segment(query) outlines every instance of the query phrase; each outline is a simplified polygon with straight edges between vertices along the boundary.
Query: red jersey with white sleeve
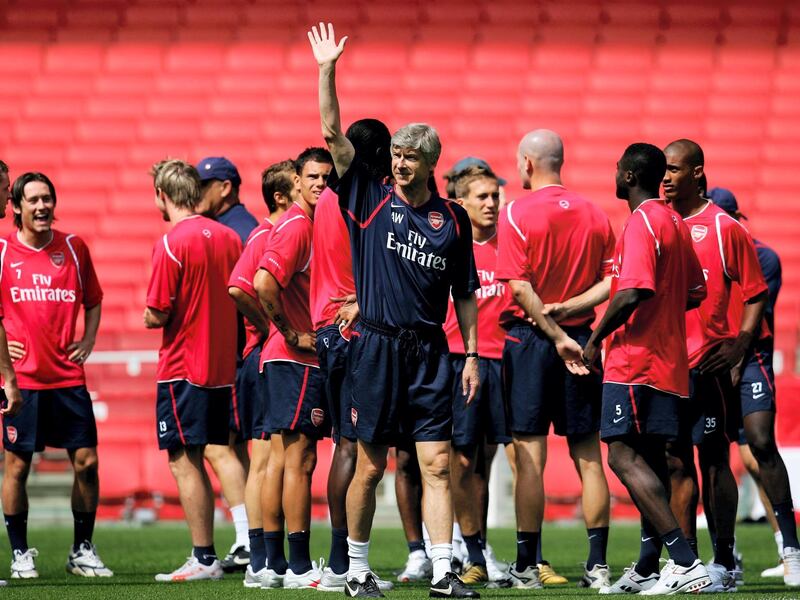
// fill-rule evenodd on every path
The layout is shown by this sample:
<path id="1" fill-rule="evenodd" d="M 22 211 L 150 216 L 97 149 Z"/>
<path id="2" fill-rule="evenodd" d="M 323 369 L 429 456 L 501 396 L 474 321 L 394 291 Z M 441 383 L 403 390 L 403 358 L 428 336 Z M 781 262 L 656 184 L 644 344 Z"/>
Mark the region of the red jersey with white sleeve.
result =
<path id="1" fill-rule="evenodd" d="M 686 307 L 689 300 L 702 300 L 706 293 L 702 269 L 692 247 L 691 238 L 679 215 L 658 198 L 644 201 L 631 213 L 624 226 L 622 235 L 617 244 L 611 289 L 611 299 L 619 291 L 627 289 L 640 289 L 652 291 L 653 295 L 639 304 L 626 323 L 614 332 L 608 341 L 604 369 L 604 382 L 628 385 L 646 385 L 671 394 L 688 397 L 689 371 L 686 341 Z"/>
<path id="2" fill-rule="evenodd" d="M 496 235 L 484 242 L 473 241 L 473 251 L 477 272 L 481 287 L 475 291 L 478 308 L 478 352 L 481 357 L 491 359 L 501 359 L 506 332 L 500 325 L 500 317 L 503 312 L 511 310 L 512 297 L 507 283 L 496 278 L 498 243 L 498 237 Z M 465 354 L 464 345 L 457 319 L 453 301 L 451 297 L 444 329 L 447 336 L 450 352 L 454 354 Z"/>
<path id="3" fill-rule="evenodd" d="M 237 341 L 236 307 L 227 290 L 230 275 L 241 253 L 241 241 L 233 229 L 200 215 L 192 215 L 181 220 L 155 245 L 152 258 L 153 270 L 148 288 L 146 306 L 169 315 L 163 334 L 157 370 L 158 383 L 183 380 L 200 387 L 226 387 L 234 384 L 236 365 Z"/>
<path id="4" fill-rule="evenodd" d="M 267 270 L 277 281 L 281 288 L 281 301 L 284 315 L 290 327 L 299 332 L 312 332 L 312 326 L 309 307 L 310 280 L 313 225 L 312 221 L 299 204 L 294 204 L 274 226 L 258 267 Z M 288 345 L 284 336 L 273 328 L 262 350 L 261 357 L 262 364 L 273 361 L 288 361 L 314 367 L 318 367 L 318 360 L 315 352 L 302 352 Z"/>
<path id="5" fill-rule="evenodd" d="M 729 318 L 732 282 L 738 283 L 742 293 L 739 302 L 748 300 L 768 290 L 762 274 L 754 244 L 749 234 L 741 224 L 712 202 L 708 201 L 698 213 L 683 219 L 690 231 L 693 246 L 706 278 L 707 296 L 699 307 L 686 313 L 687 341 L 690 368 L 697 366 L 708 352 L 722 341 L 736 337 L 740 325 L 732 327 Z"/>
<path id="6" fill-rule="evenodd" d="M 607 215 L 591 202 L 559 185 L 549 185 L 511 203 L 501 212 L 498 228 L 499 242 L 497 280 L 527 280 L 544 303 L 559 303 L 582 293 L 611 273 L 615 241 L 615 237 Z M 512 304 L 501 316 L 502 324 L 507 327 L 517 320 L 523 320 L 527 317 L 518 305 Z M 561 326 L 587 325 L 594 320 L 594 310 L 562 321 Z"/>
<path id="7" fill-rule="evenodd" d="M 85 385 L 84 366 L 70 361 L 67 347 L 75 341 L 76 325 L 81 306 L 86 310 L 101 303 L 103 295 L 88 249 L 82 239 L 74 235 L 52 230 L 52 240 L 39 250 L 21 242 L 16 231 L 8 235 L 0 246 L 0 303 L 4 309 L 3 322 L 9 341 L 21 342 L 25 348 L 25 356 L 14 363 L 20 389 L 41 390 Z"/>
<path id="8" fill-rule="evenodd" d="M 310 308 L 312 324 L 315 331 L 332 324 L 341 304 L 329 301 L 333 297 L 339 298 L 355 293 L 355 288 L 349 234 L 338 203 L 338 196 L 330 188 L 326 188 L 318 199 L 314 215 L 312 244 L 314 260 L 314 267 L 311 273 L 310 290 Z"/>
<path id="9" fill-rule="evenodd" d="M 265 219 L 262 223 L 251 232 L 246 242 L 244 249 L 231 274 L 227 287 L 237 287 L 253 298 L 258 301 L 257 295 L 253 283 L 260 261 L 264 253 L 273 225 L 269 219 Z M 247 357 L 254 348 L 262 346 L 265 341 L 261 333 L 246 317 L 244 320 L 246 335 L 245 345 L 242 354 L 243 358 Z"/>

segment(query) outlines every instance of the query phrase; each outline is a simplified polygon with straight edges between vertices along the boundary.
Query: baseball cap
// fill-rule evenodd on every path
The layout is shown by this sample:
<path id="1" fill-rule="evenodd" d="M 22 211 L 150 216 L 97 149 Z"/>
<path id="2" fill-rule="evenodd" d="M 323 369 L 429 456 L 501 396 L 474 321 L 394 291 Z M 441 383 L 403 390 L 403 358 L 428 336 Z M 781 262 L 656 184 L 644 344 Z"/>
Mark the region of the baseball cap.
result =
<path id="1" fill-rule="evenodd" d="M 208 157 L 203 159 L 198 163 L 197 168 L 201 181 L 217 180 L 224 181 L 229 180 L 235 185 L 241 185 L 241 179 L 237 168 L 231 161 L 224 157 Z"/>
<path id="2" fill-rule="evenodd" d="M 725 188 L 715 187 L 708 192 L 708 195 L 712 202 L 725 211 L 737 217 L 745 218 L 739 211 L 738 203 L 733 192 Z"/>
<path id="3" fill-rule="evenodd" d="M 493 171 L 489 165 L 485 160 L 479 158 L 468 156 L 457 161 L 454 165 L 451 172 L 456 175 L 469 167 L 476 166 L 484 168 L 490 171 Z M 498 176 L 498 185 L 503 186 L 508 183 L 505 179 Z"/>

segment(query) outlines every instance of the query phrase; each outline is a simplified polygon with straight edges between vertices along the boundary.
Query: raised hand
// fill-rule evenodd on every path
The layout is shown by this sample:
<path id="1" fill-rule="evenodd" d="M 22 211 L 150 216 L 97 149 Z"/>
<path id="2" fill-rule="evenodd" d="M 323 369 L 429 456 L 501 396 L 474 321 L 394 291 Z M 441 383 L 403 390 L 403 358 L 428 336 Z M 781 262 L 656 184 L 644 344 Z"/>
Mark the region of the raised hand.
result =
<path id="1" fill-rule="evenodd" d="M 329 23 L 326 28 L 324 23 L 320 22 L 319 27 L 313 26 L 307 35 L 311 45 L 314 56 L 317 61 L 319 66 L 334 65 L 342 53 L 347 40 L 347 36 L 341 38 L 338 44 L 336 43 L 333 25 Z"/>

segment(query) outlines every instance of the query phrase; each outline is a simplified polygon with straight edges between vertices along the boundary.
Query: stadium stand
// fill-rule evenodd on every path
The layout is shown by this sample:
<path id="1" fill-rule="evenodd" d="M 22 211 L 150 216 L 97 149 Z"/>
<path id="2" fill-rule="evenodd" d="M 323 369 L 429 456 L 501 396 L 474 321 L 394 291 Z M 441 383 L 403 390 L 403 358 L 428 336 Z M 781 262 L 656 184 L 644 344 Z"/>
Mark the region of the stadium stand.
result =
<path id="1" fill-rule="evenodd" d="M 250 210 L 264 216 L 259 187 L 260 169 L 320 141 L 316 101 L 316 71 L 306 44 L 306 27 L 320 19 L 333 21 L 351 40 L 340 84 L 345 122 L 368 115 L 383 119 L 393 127 L 411 120 L 427 120 L 441 131 L 444 148 L 440 172 L 467 153 L 483 156 L 509 181 L 507 197 L 519 195 L 514 154 L 521 133 L 538 126 L 559 130 L 566 143 L 565 183 L 601 204 L 619 227 L 626 207 L 614 198 L 613 165 L 626 144 L 639 139 L 662 145 L 677 137 L 693 137 L 706 148 L 709 183 L 734 189 L 753 233 L 774 247 L 784 260 L 784 284 L 776 317 L 780 402 L 796 390 L 797 326 L 800 307 L 800 251 L 796 229 L 800 220 L 794 152 L 800 142 L 800 11 L 790 0 L 665 2 L 478 0 L 405 3 L 402 12 L 390 0 L 325 1 L 229 0 L 225 3 L 169 0 L 0 0 L 0 48 L 8 92 L 0 98 L 0 155 L 11 167 L 13 176 L 30 169 L 50 173 L 59 191 L 58 226 L 83 235 L 91 247 L 106 294 L 98 351 L 154 350 L 159 334 L 142 330 L 141 315 L 152 244 L 165 229 L 153 205 L 149 165 L 168 155 L 194 161 L 207 154 L 225 154 L 238 165 L 244 179 L 243 198 Z M 153 365 L 127 369 L 124 354 L 120 364 L 90 364 L 90 387 L 108 407 L 107 422 L 101 424 L 104 494 L 111 503 L 146 491 L 158 481 L 173 487 L 172 478 L 148 472 L 153 447 Z M 782 417 L 779 441 L 800 445 L 800 433 Z M 138 447 L 143 463 L 124 478 L 118 474 Z M 171 490 L 151 490 L 169 498 Z"/>

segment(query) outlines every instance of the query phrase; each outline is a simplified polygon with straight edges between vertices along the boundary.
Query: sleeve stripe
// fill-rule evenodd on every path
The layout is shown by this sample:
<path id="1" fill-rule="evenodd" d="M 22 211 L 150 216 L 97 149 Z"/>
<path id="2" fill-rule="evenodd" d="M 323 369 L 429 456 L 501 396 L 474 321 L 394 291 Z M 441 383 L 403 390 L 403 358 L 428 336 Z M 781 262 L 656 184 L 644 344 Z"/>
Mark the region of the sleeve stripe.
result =
<path id="1" fill-rule="evenodd" d="M 727 278 L 731 280 L 731 278 L 727 270 L 727 264 L 725 256 L 722 235 L 722 231 L 720 220 L 722 216 L 727 216 L 720 213 L 716 215 L 715 222 L 716 231 L 718 243 L 719 250 L 724 273 Z"/>
<path id="2" fill-rule="evenodd" d="M 377 215 L 379 212 L 390 198 L 393 193 L 389 192 L 373 211 L 370 215 L 365 222 L 361 223 L 353 212 L 349 209 L 346 210 L 346 213 L 352 221 L 358 225 L 362 229 L 366 229 Z"/>
<path id="3" fill-rule="evenodd" d="M 526 238 L 517 225 L 514 220 L 512 214 L 511 210 L 514 203 L 515 202 L 511 202 L 507 207 L 507 216 L 509 222 L 520 237 L 523 241 L 527 242 Z"/>
<path id="4" fill-rule="evenodd" d="M 641 209 L 637 208 L 635 212 L 637 212 L 641 215 L 648 230 L 653 237 L 655 243 L 655 247 L 657 255 L 660 256 L 660 244 L 657 238 L 645 213 Z"/>
<path id="5" fill-rule="evenodd" d="M 74 234 L 71 234 L 66 237 L 66 243 L 71 253 L 77 268 L 78 280 L 82 292 L 83 290 L 83 286 L 81 270 L 81 266 L 76 253 L 70 241 L 74 237 Z"/>
<path id="6" fill-rule="evenodd" d="M 304 215 L 296 215 L 286 220 L 282 223 L 280 225 L 275 231 L 278 232 L 282 229 L 289 223 L 295 220 L 304 218 L 306 216 Z"/>
<path id="7" fill-rule="evenodd" d="M 163 243 L 166 251 L 169 257 L 182 268 L 182 263 L 175 256 L 172 252 L 168 244 L 167 233 L 163 237 Z"/>
<path id="8" fill-rule="evenodd" d="M 267 233 L 272 230 L 270 229 L 264 229 L 254 234 L 246 243 L 248 246 L 257 238 L 261 235 L 265 233 Z"/>

